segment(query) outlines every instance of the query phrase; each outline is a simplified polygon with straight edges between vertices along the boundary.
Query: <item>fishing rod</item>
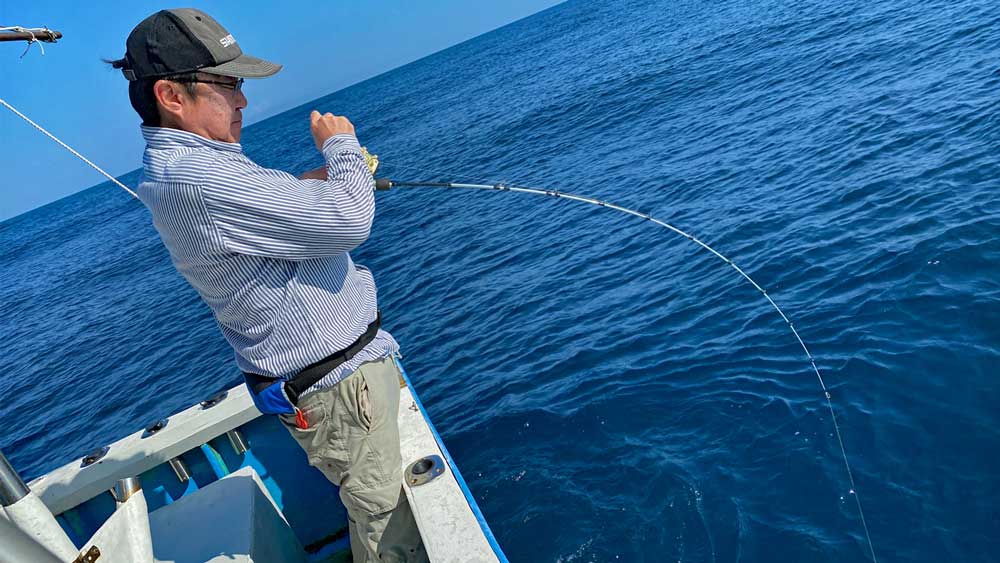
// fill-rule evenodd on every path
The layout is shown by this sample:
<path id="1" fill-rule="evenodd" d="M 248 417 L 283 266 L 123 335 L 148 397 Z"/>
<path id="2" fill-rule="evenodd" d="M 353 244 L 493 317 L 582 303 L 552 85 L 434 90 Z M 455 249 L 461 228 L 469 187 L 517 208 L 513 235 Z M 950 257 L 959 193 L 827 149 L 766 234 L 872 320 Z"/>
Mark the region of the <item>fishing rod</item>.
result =
<path id="1" fill-rule="evenodd" d="M 655 224 L 685 238 L 711 253 L 727 264 L 759 291 L 786 323 L 805 353 L 821 387 L 830 415 L 850 486 L 849 494 L 854 497 L 859 517 L 865 536 L 872 563 L 878 563 L 871 536 L 837 419 L 832 404 L 832 398 L 814 358 L 792 322 L 765 289 L 760 285 L 732 260 L 698 238 L 664 221 L 645 213 L 603 200 L 551 189 L 543 189 L 502 183 L 488 184 L 446 182 L 400 181 L 383 178 L 375 178 L 376 191 L 385 191 L 395 188 L 405 189 L 422 188 L 460 189 L 525 193 L 575 201 L 615 210 Z M 0 98 L 0 103 L 44 134 L 49 137 L 137 199 L 137 194 L 119 181 Z M 367 164 L 373 175 L 379 163 L 377 157 L 362 149 Z"/>
<path id="2" fill-rule="evenodd" d="M 785 322 L 805 353 L 821 387 L 831 418 L 850 485 L 849 494 L 854 496 L 872 561 L 878 563 L 869 530 L 846 451 L 840 428 L 832 404 L 832 398 L 814 358 L 793 323 L 764 288 L 760 285 L 732 260 L 698 238 L 666 222 L 645 213 L 618 205 L 607 201 L 551 189 L 542 189 L 503 183 L 489 184 L 442 182 L 397 181 L 384 178 L 380 178 L 375 180 L 376 190 L 385 191 L 394 188 L 425 188 L 460 189 L 513 192 L 545 196 L 585 203 L 615 210 L 651 222 L 685 238 L 711 253 L 727 264 L 759 291 Z"/>

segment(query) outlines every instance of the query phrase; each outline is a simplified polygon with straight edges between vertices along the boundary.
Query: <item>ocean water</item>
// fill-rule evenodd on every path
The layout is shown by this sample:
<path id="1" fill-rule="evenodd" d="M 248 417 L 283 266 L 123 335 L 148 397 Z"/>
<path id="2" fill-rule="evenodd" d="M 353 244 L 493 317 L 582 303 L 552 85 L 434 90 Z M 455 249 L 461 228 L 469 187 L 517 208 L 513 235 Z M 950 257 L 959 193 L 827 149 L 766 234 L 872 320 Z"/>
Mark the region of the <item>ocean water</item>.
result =
<path id="1" fill-rule="evenodd" d="M 244 134 L 245 152 L 261 164 L 297 172 L 320 164 L 306 125 L 310 108 L 349 115 L 362 141 L 384 161 L 381 175 L 399 179 L 508 182 L 596 196 L 652 214 L 696 235 L 737 261 L 785 309 L 813 353 L 829 387 L 879 561 L 1000 561 L 1000 240 L 1000 6 L 993 1 L 616 2 L 597 0 L 569 2 L 249 127 Z M 717 258 L 683 238 L 638 219 L 579 203 L 510 193 L 418 190 L 380 192 L 373 236 L 352 255 L 375 272 L 387 327 L 401 343 L 408 371 L 511 561 L 621 561 L 680 562 L 866 561 L 869 551 L 820 386 L 795 338 L 762 296 Z M 26 477 L 37 476 L 240 380 L 230 352 L 205 306 L 172 267 L 143 206 L 109 184 L 102 184 L 0 224 L 0 331 L 5 375 L 0 381 L 0 447 Z"/>

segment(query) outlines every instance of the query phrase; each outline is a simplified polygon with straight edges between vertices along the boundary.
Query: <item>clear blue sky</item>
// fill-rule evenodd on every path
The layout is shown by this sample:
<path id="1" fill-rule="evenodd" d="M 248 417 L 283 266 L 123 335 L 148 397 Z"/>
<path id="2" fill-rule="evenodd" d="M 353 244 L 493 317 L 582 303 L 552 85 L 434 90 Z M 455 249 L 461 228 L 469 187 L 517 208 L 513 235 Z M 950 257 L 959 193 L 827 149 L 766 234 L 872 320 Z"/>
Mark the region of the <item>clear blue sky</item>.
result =
<path id="1" fill-rule="evenodd" d="M 322 2 L 235 0 L 187 3 L 210 14 L 232 33 L 245 52 L 285 65 L 277 76 L 251 84 L 253 98 L 244 115 L 250 124 L 558 4 L 558 0 L 506 0 L 502 2 L 371 0 L 363 2 L 340 0 Z M 0 26 L 48 27 L 63 32 L 65 38 L 56 44 L 46 44 L 44 58 L 36 45 L 20 60 L 25 43 L 0 43 L 0 96 L 113 175 L 120 175 L 139 167 L 143 145 L 138 129 L 139 120 L 129 104 L 125 79 L 99 60 L 123 56 L 126 36 L 140 20 L 158 10 L 179 5 L 144 2 L 75 2 L 67 0 L 0 0 Z M 101 176 L 0 106 L 0 221 L 104 181 Z"/>

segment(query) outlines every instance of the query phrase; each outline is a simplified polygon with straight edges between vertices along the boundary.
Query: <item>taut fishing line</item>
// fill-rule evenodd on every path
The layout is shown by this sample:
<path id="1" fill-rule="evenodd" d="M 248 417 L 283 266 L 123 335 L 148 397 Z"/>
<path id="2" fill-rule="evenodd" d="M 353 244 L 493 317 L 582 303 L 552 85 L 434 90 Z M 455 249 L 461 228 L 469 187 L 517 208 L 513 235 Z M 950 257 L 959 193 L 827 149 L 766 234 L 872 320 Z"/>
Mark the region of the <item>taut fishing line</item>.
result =
<path id="1" fill-rule="evenodd" d="M 711 253 L 727 264 L 759 291 L 786 323 L 805 353 L 821 387 L 827 405 L 850 485 L 849 494 L 854 497 L 872 561 L 878 563 L 875 551 L 843 440 L 841 431 L 832 404 L 832 397 L 817 366 L 814 358 L 792 322 L 763 287 L 754 280 L 732 260 L 698 238 L 666 222 L 645 213 L 617 205 L 607 201 L 550 189 L 540 189 L 503 183 L 491 184 L 409 181 L 396 181 L 383 178 L 375 180 L 376 190 L 383 191 L 395 188 L 409 189 L 416 188 L 461 189 L 525 193 L 575 201 L 615 210 L 651 222 L 685 238 Z M 126 186 L 0 98 L 0 104 L 7 108 L 86 163 L 137 199 L 138 195 Z M 377 167 L 377 157 L 371 158 L 366 154 L 367 161 L 375 160 Z"/>
<path id="2" fill-rule="evenodd" d="M 645 213 L 611 203 L 607 201 L 550 189 L 541 189 L 500 183 L 496 184 L 396 181 L 385 179 L 377 179 L 376 190 L 388 190 L 392 188 L 411 188 L 418 187 L 452 189 L 484 190 L 522 193 L 545 196 L 581 202 L 611 209 L 654 223 L 686 238 L 714 255 L 727 264 L 759 291 L 786 323 L 806 355 L 822 389 L 831 418 L 850 485 L 849 494 L 854 497 L 873 563 L 877 563 L 877 559 L 849 461 L 839 425 L 832 404 L 832 398 L 814 358 L 792 322 L 764 288 L 754 280 L 732 260 L 698 238 L 666 222 Z"/>

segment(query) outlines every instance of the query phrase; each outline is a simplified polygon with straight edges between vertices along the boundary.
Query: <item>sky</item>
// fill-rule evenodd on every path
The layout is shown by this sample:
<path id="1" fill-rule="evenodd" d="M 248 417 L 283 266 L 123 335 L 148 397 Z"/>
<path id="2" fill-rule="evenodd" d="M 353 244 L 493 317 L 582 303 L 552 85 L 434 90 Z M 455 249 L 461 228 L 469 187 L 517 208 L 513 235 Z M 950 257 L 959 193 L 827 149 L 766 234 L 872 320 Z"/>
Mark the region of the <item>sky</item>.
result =
<path id="1" fill-rule="evenodd" d="M 210 14 L 235 36 L 244 52 L 285 65 L 283 70 L 273 77 L 248 84 L 253 93 L 253 102 L 244 112 L 245 126 L 400 66 L 558 4 L 558 0 L 511 0 L 484 2 L 441 0 L 296 1 L 231 0 L 187 3 Z M 0 97 L 116 177 L 140 167 L 143 144 L 138 126 L 140 121 L 128 102 L 126 79 L 99 59 L 122 57 L 127 35 L 138 22 L 158 10 L 178 6 L 144 1 L 118 2 L 55 0 L 0 0 L 0 26 L 48 27 L 65 34 L 57 44 L 44 44 L 44 57 L 36 43 L 22 59 L 25 42 L 0 43 Z M 9 111 L 0 106 L 0 222 L 104 181 L 103 177 Z"/>

